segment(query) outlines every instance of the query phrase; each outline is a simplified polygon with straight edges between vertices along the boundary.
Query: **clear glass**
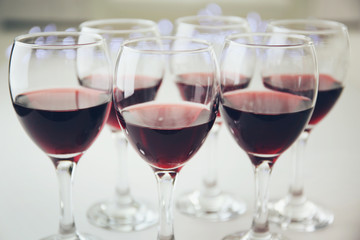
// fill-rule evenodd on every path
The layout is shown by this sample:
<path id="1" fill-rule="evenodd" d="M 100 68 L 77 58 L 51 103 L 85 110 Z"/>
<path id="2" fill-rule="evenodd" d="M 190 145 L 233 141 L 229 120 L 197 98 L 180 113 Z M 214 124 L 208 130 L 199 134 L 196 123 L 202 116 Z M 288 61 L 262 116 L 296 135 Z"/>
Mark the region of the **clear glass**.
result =
<path id="1" fill-rule="evenodd" d="M 125 41 L 116 64 L 114 88 L 114 103 L 120 122 L 129 141 L 139 155 L 150 165 L 154 172 L 158 183 L 159 201 L 159 223 L 158 240 L 169 240 L 174 239 L 173 220 L 173 190 L 178 173 L 190 158 L 194 156 L 205 140 L 215 121 L 218 107 L 218 96 L 217 92 L 218 68 L 213 48 L 207 42 L 188 38 L 172 37 L 160 37 Z"/>
<path id="2" fill-rule="evenodd" d="M 107 123 L 112 135 L 117 153 L 118 171 L 114 197 L 99 202 L 90 207 L 87 213 L 87 217 L 92 224 L 99 227 L 125 232 L 143 230 L 156 224 L 158 220 L 158 215 L 156 211 L 142 202 L 137 200 L 132 196 L 128 179 L 127 154 L 128 143 L 126 138 L 122 131 L 116 116 L 115 110 L 112 107 Z M 93 32 L 99 34 L 105 38 L 111 58 L 114 72 L 116 58 L 120 48 L 124 40 L 142 37 L 153 37 L 159 35 L 156 23 L 152 21 L 143 19 L 102 19 L 83 22 L 80 26 L 81 32 Z"/>
<path id="3" fill-rule="evenodd" d="M 325 227 L 329 225 L 333 222 L 334 216 L 332 212 L 308 200 L 304 192 L 304 178 L 303 173 L 304 169 L 304 157 L 306 146 L 310 133 L 315 126 L 328 114 L 338 100 L 345 85 L 344 84 L 349 58 L 349 43 L 347 27 L 340 23 L 326 20 L 302 19 L 295 19 L 293 20 L 279 20 L 270 22 L 268 26 L 269 31 L 276 32 L 284 32 L 301 34 L 309 37 L 313 40 L 317 55 L 319 71 L 319 89 L 318 96 L 313 115 L 305 131 L 301 134 L 296 143 L 292 148 L 293 159 L 292 176 L 288 194 L 283 198 L 275 202 L 270 202 L 270 220 L 281 226 L 282 228 L 305 232 L 311 232 Z"/>
<path id="4" fill-rule="evenodd" d="M 203 173 L 202 184 L 200 189 L 194 189 L 182 195 L 177 199 L 176 206 L 181 213 L 194 217 L 211 221 L 226 221 L 237 217 L 246 212 L 246 205 L 244 201 L 236 199 L 229 193 L 225 192 L 219 187 L 217 174 L 218 152 L 218 134 L 222 124 L 222 120 L 219 115 L 206 143 L 210 146 L 210 151 L 207 151 L 206 162 L 203 163 L 205 171 Z M 223 45 L 225 37 L 231 34 L 249 32 L 250 29 L 246 20 L 242 18 L 234 16 L 187 16 L 176 19 L 176 26 L 175 35 L 180 36 L 199 38 L 211 42 L 213 45 L 218 59 L 219 59 Z"/>
<path id="5" fill-rule="evenodd" d="M 239 146 L 247 153 L 254 167 L 255 181 L 255 210 L 251 229 L 226 236 L 225 240 L 243 239 L 253 240 L 287 239 L 281 235 L 269 232 L 268 209 L 269 181 L 273 165 L 279 157 L 297 138 L 303 131 L 311 116 L 316 100 L 318 84 L 318 76 L 315 49 L 310 39 L 300 35 L 294 35 L 275 33 L 247 33 L 232 35 L 226 39 L 220 64 L 221 73 L 220 90 L 220 106 L 221 114 L 230 133 Z"/>
<path id="6" fill-rule="evenodd" d="M 76 165 L 82 156 L 96 138 L 104 125 L 111 107 L 112 91 L 111 65 L 106 47 L 106 43 L 100 35 L 87 33 L 65 32 L 49 32 L 24 35 L 15 38 L 10 58 L 9 71 L 9 87 L 14 108 L 20 122 L 31 139 L 47 154 L 54 164 L 59 183 L 60 213 L 59 234 L 43 239 L 52 240 L 75 240 L 98 239 L 86 234 L 80 234 L 76 229 L 73 215 L 72 198 L 72 184 Z M 110 76 L 99 79 L 99 75 Z"/>

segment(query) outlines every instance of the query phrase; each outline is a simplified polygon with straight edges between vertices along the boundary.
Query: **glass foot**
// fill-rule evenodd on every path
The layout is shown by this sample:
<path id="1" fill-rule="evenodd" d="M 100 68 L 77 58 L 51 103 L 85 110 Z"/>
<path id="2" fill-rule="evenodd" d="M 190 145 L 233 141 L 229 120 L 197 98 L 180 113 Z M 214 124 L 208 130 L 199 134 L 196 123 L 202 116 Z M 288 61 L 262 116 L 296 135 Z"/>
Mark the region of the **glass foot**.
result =
<path id="1" fill-rule="evenodd" d="M 49 236 L 41 239 L 42 240 L 99 240 L 100 238 L 87 234 L 79 233 L 74 233 L 76 234 L 66 235 L 59 235 L 61 234 Z"/>
<path id="2" fill-rule="evenodd" d="M 290 198 L 285 198 L 275 202 L 269 204 L 269 220 L 284 229 L 288 229 L 297 231 L 302 232 L 312 232 L 326 227 L 332 223 L 334 219 L 334 215 L 329 211 L 320 207 L 309 201 L 306 201 L 300 204 L 291 203 Z"/>
<path id="3" fill-rule="evenodd" d="M 176 204 L 177 209 L 182 213 L 189 216 L 216 222 L 226 221 L 237 217 L 242 214 L 246 212 L 246 205 L 244 202 L 238 201 L 228 194 L 224 193 L 220 193 L 215 196 L 205 196 L 198 191 L 195 191 L 184 195 L 179 198 Z"/>
<path id="4" fill-rule="evenodd" d="M 156 224 L 158 220 L 158 216 L 156 212 L 146 207 L 146 206 L 135 201 L 125 204 L 119 203 L 119 201 L 113 200 L 98 203 L 94 205 L 88 210 L 87 215 L 89 222 L 95 226 L 103 228 L 115 230 L 123 232 L 139 231 L 150 227 Z"/>
<path id="5" fill-rule="evenodd" d="M 253 233 L 250 229 L 250 231 L 244 231 L 231 234 L 223 238 L 222 240 L 287 240 L 289 239 L 280 234 L 274 233 L 269 233 L 269 232 L 261 234 L 257 233 L 258 234 Z"/>

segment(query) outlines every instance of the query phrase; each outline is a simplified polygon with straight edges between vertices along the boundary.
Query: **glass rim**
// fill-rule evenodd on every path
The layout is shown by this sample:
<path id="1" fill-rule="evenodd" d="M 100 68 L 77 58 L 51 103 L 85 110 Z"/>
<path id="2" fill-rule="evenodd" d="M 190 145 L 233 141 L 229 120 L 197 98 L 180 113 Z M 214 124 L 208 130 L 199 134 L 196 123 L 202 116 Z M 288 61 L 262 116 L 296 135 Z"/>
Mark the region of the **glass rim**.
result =
<path id="1" fill-rule="evenodd" d="M 347 31 L 347 27 L 345 24 L 336 21 L 323 19 L 310 18 L 308 19 L 286 19 L 272 20 L 268 22 L 269 27 L 270 26 L 275 27 L 289 31 L 290 33 L 305 34 L 309 35 L 310 34 L 332 34 L 336 33 L 340 31 Z M 325 27 L 325 29 L 316 29 L 312 30 L 302 29 L 298 29 L 285 26 L 283 25 L 288 25 L 291 24 L 306 24 L 310 26 L 319 27 Z"/>
<path id="2" fill-rule="evenodd" d="M 252 32 L 250 33 L 243 33 L 233 34 L 226 37 L 225 42 L 230 42 L 235 44 L 241 46 L 249 48 L 279 48 L 277 49 L 284 48 L 282 49 L 291 48 L 297 48 L 307 46 L 312 47 L 314 46 L 313 42 L 311 38 L 304 35 L 291 33 L 273 32 L 261 33 L 263 32 Z M 278 36 L 276 35 L 300 40 L 303 42 L 291 44 L 265 44 L 261 43 L 259 44 L 246 42 L 242 43 L 235 41 L 237 39 L 247 37 L 265 37 Z"/>
<path id="3" fill-rule="evenodd" d="M 193 26 L 198 28 L 211 29 L 217 29 L 220 27 L 224 29 L 231 29 L 235 27 L 243 26 L 247 27 L 248 23 L 246 19 L 237 16 L 225 15 L 213 16 L 215 15 L 192 15 L 190 16 L 186 16 L 180 17 L 175 20 L 176 25 L 184 24 L 185 25 Z M 197 19 L 202 19 L 207 20 L 205 19 L 214 20 L 231 20 L 232 22 L 228 24 L 214 25 L 202 25 L 199 23 L 191 23 L 187 21 L 195 20 L 199 20 Z"/>
<path id="4" fill-rule="evenodd" d="M 196 38 L 187 37 L 171 36 L 161 36 L 159 37 L 144 37 L 133 39 L 129 39 L 124 41 L 122 45 L 122 49 L 126 49 L 125 48 L 134 52 L 144 53 L 149 54 L 170 54 L 187 53 L 208 52 L 206 51 L 213 52 L 214 51 L 213 46 L 213 44 L 205 40 L 200 39 Z M 202 44 L 205 46 L 203 47 L 196 48 L 190 49 L 172 50 L 164 49 L 155 49 L 157 50 L 151 49 L 137 49 L 128 45 L 138 42 L 155 41 L 159 42 L 164 40 L 172 40 L 170 41 L 179 40 L 188 40 L 186 41 Z"/>
<path id="5" fill-rule="evenodd" d="M 135 18 L 108 18 L 110 19 L 105 19 L 91 20 L 83 22 L 79 25 L 79 28 L 82 29 L 86 28 L 89 29 L 103 33 L 112 33 L 123 34 L 135 32 L 144 32 L 156 29 L 157 25 L 154 21 L 145 19 Z M 141 28 L 135 29 L 101 29 L 95 26 L 98 26 L 102 24 L 118 24 L 118 23 L 122 24 L 126 23 L 133 24 L 134 26 L 138 25 L 138 26 L 142 25 Z"/>
<path id="6" fill-rule="evenodd" d="M 17 36 L 14 40 L 14 44 L 21 44 L 21 45 L 30 47 L 36 49 L 74 49 L 82 47 L 91 46 L 95 46 L 105 44 L 105 39 L 100 35 L 96 33 L 80 32 L 55 31 L 51 31 L 49 32 L 48 32 L 29 33 Z M 41 37 L 63 36 L 74 37 L 78 37 L 82 35 L 86 35 L 90 36 L 94 38 L 92 41 L 88 41 L 83 43 L 77 43 L 65 44 L 61 43 L 49 44 L 42 44 L 34 43 L 36 42 L 30 43 L 24 42 L 24 40 L 29 39 L 33 39 Z"/>

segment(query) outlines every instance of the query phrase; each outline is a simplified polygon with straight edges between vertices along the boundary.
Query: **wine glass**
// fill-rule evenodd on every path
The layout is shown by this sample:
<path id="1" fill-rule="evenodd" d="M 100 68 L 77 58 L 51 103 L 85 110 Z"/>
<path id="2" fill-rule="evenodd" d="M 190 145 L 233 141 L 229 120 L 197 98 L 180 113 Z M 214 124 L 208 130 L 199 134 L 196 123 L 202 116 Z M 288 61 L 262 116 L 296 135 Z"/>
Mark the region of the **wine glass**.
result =
<path id="1" fill-rule="evenodd" d="M 269 232 L 268 213 L 267 203 L 268 199 L 268 185 L 273 166 L 279 157 L 297 138 L 303 131 L 311 116 L 315 103 L 318 85 L 318 76 L 315 49 L 310 39 L 304 36 L 276 33 L 249 33 L 247 34 L 236 34 L 228 37 L 225 43 L 220 64 L 221 74 L 221 81 L 220 108 L 222 117 L 232 136 L 240 147 L 247 153 L 253 165 L 255 174 L 255 190 L 256 196 L 255 211 L 251 229 L 230 235 L 223 239 L 228 240 L 243 239 L 250 240 L 256 240 L 285 239 L 282 235 Z M 277 83 L 280 81 L 287 86 L 287 91 L 283 92 L 267 87 L 266 83 Z M 249 79 L 249 85 L 245 88 L 237 89 L 237 83 L 244 78 Z"/>
<path id="2" fill-rule="evenodd" d="M 69 32 L 45 32 L 24 35 L 16 37 L 11 52 L 9 68 L 9 85 L 13 106 L 20 122 L 27 133 L 40 149 L 44 151 L 52 161 L 55 167 L 59 183 L 60 197 L 60 215 L 59 234 L 45 238 L 47 240 L 84 240 L 97 238 L 84 234 L 77 233 L 72 210 L 72 181 L 76 165 L 82 156 L 94 141 L 103 127 L 109 113 L 111 105 L 112 88 L 111 67 L 105 41 L 100 35 L 87 33 Z M 110 76 L 99 81 L 97 79 L 99 75 Z"/>
<path id="3" fill-rule="evenodd" d="M 206 143 L 211 146 L 206 158 L 205 170 L 202 181 L 202 185 L 200 189 L 196 189 L 182 195 L 177 199 L 176 206 L 180 212 L 190 216 L 213 221 L 226 221 L 245 213 L 246 209 L 246 205 L 244 201 L 234 199 L 232 195 L 221 190 L 218 185 L 217 172 L 218 150 L 218 133 L 223 121 L 219 115 Z M 205 16 L 199 15 L 197 16 L 187 16 L 176 19 L 176 28 L 175 35 L 179 36 L 192 37 L 206 40 L 212 43 L 218 59 L 220 56 L 224 40 L 226 36 L 231 34 L 249 32 L 250 29 L 246 20 L 242 18 L 234 16 Z M 183 80 L 189 86 L 188 79 L 192 75 L 186 75 Z M 245 81 L 238 84 L 245 87 L 248 82 Z M 194 77 L 205 77 L 207 76 L 198 74 Z M 188 86 L 188 91 L 192 91 L 194 87 Z"/>
<path id="4" fill-rule="evenodd" d="M 114 108 L 112 107 L 107 123 L 114 141 L 117 152 L 117 159 L 118 163 L 117 170 L 117 180 L 115 192 L 113 198 L 99 202 L 91 206 L 87 213 L 87 217 L 93 225 L 104 228 L 122 231 L 128 231 L 141 230 L 156 224 L 158 219 L 157 213 L 143 203 L 135 200 L 131 193 L 128 179 L 127 156 L 127 141 L 125 136 L 121 130 Z M 143 19 L 127 19 L 112 19 L 92 20 L 84 22 L 80 25 L 81 32 L 93 32 L 102 35 L 106 40 L 114 71 L 116 58 L 121 45 L 124 40 L 142 37 L 150 37 L 159 35 L 156 23 L 152 21 Z M 143 86 L 144 91 L 152 91 L 152 88 L 155 88 L 159 82 L 153 82 L 154 85 Z"/>
<path id="5" fill-rule="evenodd" d="M 340 23 L 332 21 L 315 19 L 294 19 L 290 20 L 278 20 L 269 22 L 268 26 L 268 30 L 274 32 L 284 32 L 301 34 L 309 37 L 313 40 L 317 55 L 319 72 L 319 83 L 318 96 L 313 114 L 305 130 L 300 136 L 296 143 L 292 148 L 293 159 L 292 176 L 289 190 L 287 196 L 277 201 L 270 204 L 270 219 L 282 227 L 299 231 L 303 231 L 310 232 L 327 226 L 333 222 L 334 215 L 328 210 L 308 200 L 304 193 L 303 160 L 303 156 L 310 132 L 330 111 L 339 98 L 344 87 L 344 83 L 349 59 L 349 45 L 348 32 L 346 26 Z M 287 91 L 287 85 L 279 81 L 267 85 L 271 88 L 276 88 L 280 91 Z"/>
<path id="6" fill-rule="evenodd" d="M 126 41 L 123 45 L 116 66 L 114 88 L 114 103 L 118 118 L 130 143 L 142 158 L 150 165 L 154 172 L 158 183 L 159 201 L 159 227 L 158 240 L 167 240 L 174 239 L 173 226 L 172 201 L 173 189 L 177 175 L 187 161 L 197 152 L 207 136 L 216 118 L 218 103 L 218 90 L 216 82 L 218 78 L 218 68 L 214 52 L 210 44 L 204 41 L 187 38 L 171 37 L 161 37 Z M 198 86 L 190 92 L 185 92 L 184 85 L 178 81 L 183 76 L 189 74 L 193 76 L 206 74 L 207 78 L 201 77 L 197 78 L 193 77 L 188 79 L 189 84 Z M 141 86 L 147 86 L 160 81 L 160 85 L 150 91 L 144 91 Z M 189 98 L 183 99 L 182 94 L 188 94 Z M 152 94 L 156 97 L 149 98 Z"/>

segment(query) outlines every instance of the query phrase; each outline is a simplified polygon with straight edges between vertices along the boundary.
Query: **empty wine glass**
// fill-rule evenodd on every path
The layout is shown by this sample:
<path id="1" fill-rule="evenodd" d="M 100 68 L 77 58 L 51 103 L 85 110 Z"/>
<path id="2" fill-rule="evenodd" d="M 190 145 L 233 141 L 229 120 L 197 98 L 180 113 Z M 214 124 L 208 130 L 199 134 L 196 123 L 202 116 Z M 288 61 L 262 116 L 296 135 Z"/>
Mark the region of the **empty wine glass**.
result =
<path id="1" fill-rule="evenodd" d="M 96 239 L 95 237 L 78 233 L 75 226 L 72 209 L 72 185 L 73 175 L 77 163 L 96 138 L 104 125 L 111 107 L 112 88 L 111 67 L 105 41 L 100 35 L 87 33 L 67 32 L 47 32 L 23 35 L 15 38 L 11 54 L 9 68 L 9 85 L 13 107 L 22 126 L 30 137 L 48 156 L 52 161 L 55 167 L 59 183 L 60 197 L 60 217 L 59 234 L 45 238 L 47 240 L 85 240 Z M 99 75 L 108 77 L 102 78 L 100 83 L 97 79 Z"/>
<path id="2" fill-rule="evenodd" d="M 210 146 L 210 151 L 207 151 L 206 164 L 202 164 L 206 166 L 202 181 L 202 185 L 200 189 L 193 190 L 180 196 L 176 204 L 178 210 L 187 215 L 213 221 L 226 221 L 242 214 L 246 211 L 246 204 L 241 200 L 234 199 L 232 195 L 221 190 L 218 184 L 217 174 L 218 150 L 218 135 L 222 122 L 220 115 L 219 115 L 207 141 Z M 249 32 L 249 27 L 247 21 L 242 18 L 234 16 L 200 16 L 187 16 L 176 19 L 176 28 L 175 35 L 179 36 L 192 37 L 206 40 L 212 43 L 216 54 L 219 59 L 225 37 L 231 34 Z M 189 86 L 188 79 L 192 76 L 188 75 L 182 80 Z M 188 86 L 188 91 L 192 91 L 195 87 Z M 206 77 L 206 75 L 197 75 L 193 77 Z M 247 82 L 245 81 L 241 83 L 245 87 Z"/>
<path id="3" fill-rule="evenodd" d="M 332 21 L 315 19 L 294 19 L 290 20 L 275 20 L 268 23 L 268 30 L 274 32 L 282 32 L 302 34 L 309 37 L 313 40 L 317 55 L 319 71 L 319 83 L 318 96 L 313 114 L 305 130 L 300 136 L 296 143 L 292 148 L 293 158 L 292 176 L 288 194 L 284 198 L 270 204 L 270 219 L 282 227 L 300 231 L 310 232 L 327 226 L 333 222 L 334 216 L 330 211 L 308 200 L 304 193 L 303 160 L 303 156 L 309 135 L 313 128 L 328 114 L 339 98 L 344 87 L 344 83 L 349 59 L 349 45 L 348 32 L 346 26 L 340 23 Z M 287 91 L 287 85 L 279 81 L 267 86 L 283 91 Z"/>
<path id="4" fill-rule="evenodd" d="M 282 235 L 269 232 L 268 213 L 268 185 L 273 166 L 279 157 L 297 138 L 303 131 L 311 116 L 315 103 L 318 85 L 318 73 L 314 46 L 310 39 L 300 35 L 292 35 L 276 33 L 249 33 L 247 34 L 236 34 L 227 38 L 224 48 L 220 65 L 221 73 L 221 83 L 220 106 L 221 114 L 232 136 L 240 147 L 247 153 L 253 165 L 255 174 L 255 191 L 256 195 L 255 210 L 251 230 L 228 235 L 224 240 L 264 240 L 285 239 Z M 280 81 L 287 85 L 287 91 L 283 92 L 267 87 L 267 84 L 277 83 Z M 244 78 L 249 80 L 248 86 L 238 89 L 237 86 Z"/>
<path id="5" fill-rule="evenodd" d="M 127 141 L 118 122 L 114 108 L 112 107 L 107 123 L 111 132 L 114 141 L 117 154 L 118 167 L 117 180 L 114 197 L 97 203 L 90 207 L 87 213 L 87 217 L 93 225 L 109 229 L 124 231 L 128 231 L 141 230 L 156 224 L 158 217 L 156 212 L 143 203 L 135 200 L 131 193 L 128 179 L 127 156 Z M 113 67 L 115 70 L 115 61 L 121 45 L 124 40 L 142 37 L 150 37 L 159 35 L 156 23 L 150 20 L 138 19 L 127 19 L 110 19 L 94 20 L 83 22 L 80 26 L 81 32 L 93 32 L 102 35 L 106 40 Z M 156 86 L 156 81 L 154 86 L 144 86 L 144 90 Z"/>
<path id="6" fill-rule="evenodd" d="M 172 195 L 176 177 L 184 165 L 199 149 L 206 138 L 215 121 L 218 103 L 217 85 L 218 73 L 218 68 L 214 52 L 210 44 L 204 41 L 177 37 L 162 37 L 126 41 L 123 45 L 116 65 L 114 89 L 114 103 L 118 118 L 130 143 L 142 158 L 150 165 L 154 172 L 158 183 L 159 199 L 159 214 L 160 218 L 158 240 L 174 240 L 172 205 Z M 188 75 L 194 76 L 186 80 L 192 86 L 197 86 L 193 91 L 185 92 L 184 84 L 178 80 Z M 142 86 L 154 86 L 153 82 L 158 83 L 154 88 L 143 89 Z M 194 77 L 198 75 L 205 75 L 208 77 Z M 186 99 L 182 96 L 185 94 L 189 95 Z"/>

